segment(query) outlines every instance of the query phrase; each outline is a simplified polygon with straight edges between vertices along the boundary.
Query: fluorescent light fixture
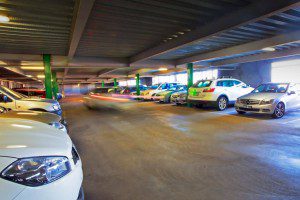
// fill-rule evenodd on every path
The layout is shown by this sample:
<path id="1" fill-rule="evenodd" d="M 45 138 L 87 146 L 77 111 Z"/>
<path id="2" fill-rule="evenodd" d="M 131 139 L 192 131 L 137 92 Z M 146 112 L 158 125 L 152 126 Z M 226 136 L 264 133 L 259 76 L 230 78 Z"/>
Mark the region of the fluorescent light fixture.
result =
<path id="1" fill-rule="evenodd" d="M 37 75 L 37 78 L 45 78 L 45 75 Z"/>
<path id="2" fill-rule="evenodd" d="M 161 71 L 167 71 L 169 69 L 162 67 L 157 70 Z"/>
<path id="3" fill-rule="evenodd" d="M 31 75 L 25 75 L 30 78 L 34 76 Z"/>
<path id="4" fill-rule="evenodd" d="M 1 15 L 0 16 L 0 22 L 9 22 L 10 20 L 7 16 Z"/>
<path id="5" fill-rule="evenodd" d="M 272 52 L 277 50 L 273 47 L 267 47 L 262 49 L 264 51 Z"/>
<path id="6" fill-rule="evenodd" d="M 33 67 L 25 66 L 21 66 L 21 69 L 26 70 L 42 70 L 45 68 L 43 67 Z"/>

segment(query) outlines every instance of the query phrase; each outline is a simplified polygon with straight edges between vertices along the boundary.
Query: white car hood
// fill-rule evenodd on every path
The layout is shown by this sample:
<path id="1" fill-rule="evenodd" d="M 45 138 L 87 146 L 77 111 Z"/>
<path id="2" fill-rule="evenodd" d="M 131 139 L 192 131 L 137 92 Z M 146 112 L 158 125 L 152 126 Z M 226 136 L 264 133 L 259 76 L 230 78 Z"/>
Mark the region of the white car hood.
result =
<path id="1" fill-rule="evenodd" d="M 239 99 L 247 99 L 264 100 L 276 99 L 280 98 L 286 94 L 284 93 L 249 93 L 249 94 L 239 97 Z"/>
<path id="2" fill-rule="evenodd" d="M 0 119 L 0 157 L 2 156 L 19 158 L 23 157 L 44 156 L 58 155 L 63 156 L 67 156 L 70 154 L 72 147 L 72 142 L 68 135 L 63 132 L 56 129 L 46 124 L 34 121 L 21 119 Z"/>
<path id="3" fill-rule="evenodd" d="M 52 99 L 48 99 L 34 98 L 23 98 L 19 100 L 22 101 L 31 101 L 40 102 L 54 104 L 58 104 L 58 101 Z"/>

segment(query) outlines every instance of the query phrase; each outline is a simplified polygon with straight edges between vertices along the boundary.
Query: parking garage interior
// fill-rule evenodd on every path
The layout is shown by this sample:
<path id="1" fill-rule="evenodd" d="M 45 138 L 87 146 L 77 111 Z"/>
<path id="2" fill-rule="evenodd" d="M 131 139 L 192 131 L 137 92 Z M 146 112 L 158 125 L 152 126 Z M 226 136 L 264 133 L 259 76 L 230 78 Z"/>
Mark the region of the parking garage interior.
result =
<path id="1" fill-rule="evenodd" d="M 82 163 L 83 174 L 82 185 L 84 197 L 76 192 L 76 197 L 89 200 L 131 199 L 213 199 L 242 199 L 300 199 L 300 86 L 300 0 L 175 0 L 171 1 L 153 0 L 52 0 L 8 0 L 0 2 L 0 98 L 3 87 L 16 91 L 27 90 L 27 95 L 36 90 L 45 92 L 44 96 L 37 98 L 58 101 L 62 111 L 61 115 L 68 135 L 76 148 Z M 296 89 L 277 92 L 286 94 L 287 98 L 296 100 L 290 103 L 286 100 L 275 103 L 277 99 L 271 99 L 275 106 L 274 111 L 267 109 L 255 110 L 249 102 L 245 110 L 239 110 L 238 100 L 249 93 L 238 93 L 232 100 L 222 91 L 212 103 L 207 100 L 201 106 L 194 98 L 188 99 L 196 93 L 200 96 L 199 91 L 200 84 L 211 83 L 202 92 L 217 93 L 221 80 L 241 82 L 241 89 L 252 89 L 254 94 L 264 84 L 292 87 Z M 171 84 L 183 86 L 186 90 L 174 91 L 162 88 L 159 92 L 182 92 L 185 96 L 181 103 L 171 101 L 172 96 L 162 103 L 154 99 L 160 87 Z M 17 111 L 49 112 L 40 108 L 22 110 L 22 106 L 10 107 L 14 100 L 7 101 L 5 94 L 0 106 L 6 112 L 0 115 L 0 124 L 6 120 L 5 114 Z M 15 196 L 4 195 L 9 192 L 2 188 L 3 170 L 0 163 L 0 199 L 37 199 L 31 195 Z M 0 160 L 8 148 L 4 136 L 6 127 L 0 128 Z M 276 115 L 276 109 L 281 102 L 284 106 L 284 115 Z M 221 97 L 225 99 L 226 107 L 220 107 Z M 54 193 L 44 199 L 59 199 Z M 105 94 L 96 94 L 98 90 L 106 89 Z M 131 92 L 125 95 L 121 93 L 129 88 Z M 72 183 L 62 188 L 72 189 Z M 59 182 L 48 183 L 61 187 Z M 25 140 L 33 141 L 38 139 L 33 137 Z M 33 193 L 39 196 L 41 191 L 37 190 Z M 18 120 L 25 123 L 21 115 Z M 46 130 L 40 129 L 39 135 Z"/>

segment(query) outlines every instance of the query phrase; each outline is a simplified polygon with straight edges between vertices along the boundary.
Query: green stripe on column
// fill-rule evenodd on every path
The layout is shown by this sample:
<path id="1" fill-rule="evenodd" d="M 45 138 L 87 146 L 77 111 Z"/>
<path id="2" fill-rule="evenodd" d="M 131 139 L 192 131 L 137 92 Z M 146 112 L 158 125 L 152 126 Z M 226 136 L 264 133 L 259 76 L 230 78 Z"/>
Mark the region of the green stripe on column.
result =
<path id="1" fill-rule="evenodd" d="M 140 75 L 138 74 L 136 74 L 136 94 L 139 95 L 140 95 Z"/>
<path id="2" fill-rule="evenodd" d="M 193 63 L 188 63 L 187 66 L 187 78 L 188 82 L 187 80 L 188 93 L 187 96 L 189 93 L 189 89 L 193 84 Z M 188 107 L 192 107 L 192 104 L 190 103 L 187 104 Z"/>
<path id="3" fill-rule="evenodd" d="M 56 72 L 52 72 L 52 88 L 53 86 L 52 90 L 53 88 L 53 93 L 56 100 L 57 100 L 57 94 L 59 91 L 59 90 L 57 82 Z"/>
<path id="4" fill-rule="evenodd" d="M 52 90 L 51 73 L 51 55 L 47 54 L 44 54 L 43 57 L 44 67 L 45 81 L 46 97 L 46 98 L 51 99 L 53 98 Z"/>

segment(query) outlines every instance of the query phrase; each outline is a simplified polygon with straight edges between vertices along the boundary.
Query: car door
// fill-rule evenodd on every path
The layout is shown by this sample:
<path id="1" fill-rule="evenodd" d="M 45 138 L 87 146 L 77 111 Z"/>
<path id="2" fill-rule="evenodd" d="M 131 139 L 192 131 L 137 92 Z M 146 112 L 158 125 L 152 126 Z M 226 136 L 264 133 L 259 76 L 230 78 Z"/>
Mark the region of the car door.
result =
<path id="1" fill-rule="evenodd" d="M 0 106 L 1 106 L 9 110 L 15 110 L 16 108 L 16 104 L 15 100 L 14 100 L 2 92 L 0 90 Z"/>
<path id="2" fill-rule="evenodd" d="M 300 108 L 300 85 L 298 84 L 290 84 L 290 85 L 286 94 L 286 99 L 285 97 L 286 105 L 287 109 L 295 109 Z"/>

